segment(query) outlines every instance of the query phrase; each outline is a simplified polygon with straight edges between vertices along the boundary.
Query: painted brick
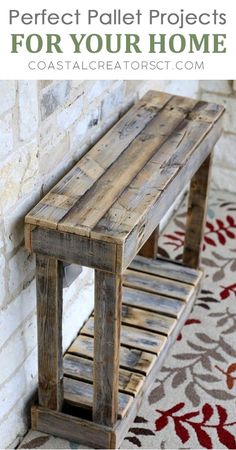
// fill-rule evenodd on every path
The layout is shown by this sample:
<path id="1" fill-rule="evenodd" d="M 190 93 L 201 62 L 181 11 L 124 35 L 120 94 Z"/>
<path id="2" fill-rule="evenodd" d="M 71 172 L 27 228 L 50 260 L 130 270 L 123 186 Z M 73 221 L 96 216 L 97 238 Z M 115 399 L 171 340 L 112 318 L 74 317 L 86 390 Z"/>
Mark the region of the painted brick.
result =
<path id="1" fill-rule="evenodd" d="M 226 80 L 203 80 L 201 81 L 200 82 L 200 87 L 202 90 L 215 93 L 226 94 L 226 95 L 231 93 L 232 91 L 231 82 Z"/>
<path id="2" fill-rule="evenodd" d="M 37 132 L 39 115 L 38 114 L 38 86 L 37 81 L 19 81 L 19 101 L 20 139 L 23 140 L 28 140 Z"/>
<path id="3" fill-rule="evenodd" d="M 36 318 L 37 317 L 33 316 L 25 322 L 22 327 L 17 330 L 11 337 L 1 350 L 0 356 L 1 372 L 1 382 L 3 386 L 6 382 L 9 386 L 9 390 L 15 384 L 11 381 L 11 377 L 15 375 L 16 372 L 20 372 L 20 370 L 30 353 L 35 349 L 36 345 Z M 0 391 L 0 397 L 1 399 L 5 398 L 4 390 L 2 388 Z M 16 396 L 19 398 L 19 394 L 17 391 L 17 387 L 15 387 L 12 391 L 16 390 L 14 394 Z M 24 378 L 28 378 L 30 374 L 25 370 Z M 5 414 L 1 406 L 0 414 L 0 418 Z M 11 405 L 7 404 L 6 409 L 10 409 Z M 13 402 L 13 398 L 9 398 L 8 399 L 10 404 L 10 400 Z M 0 399 L 0 403 L 2 407 L 2 403 Z M 24 386 L 25 391 L 27 386 Z M 13 397 L 13 391 L 11 396 Z M 11 355 L 11 358 L 8 356 Z"/>
<path id="4" fill-rule="evenodd" d="M 204 92 L 202 95 L 202 99 L 215 103 L 221 104 L 225 106 L 226 110 L 226 112 L 224 115 L 224 124 L 223 122 L 224 131 L 230 133 L 235 133 L 236 135 L 236 112 L 235 114 L 236 108 L 236 98 L 232 96 L 228 97 L 215 94 L 207 93 Z"/>
<path id="5" fill-rule="evenodd" d="M 81 114 L 83 107 L 84 97 L 82 94 L 73 104 L 66 108 L 58 114 L 57 118 L 57 122 L 60 129 L 65 131 L 66 130 L 77 120 Z"/>
<path id="6" fill-rule="evenodd" d="M 0 150 L 1 148 L 0 155 L 0 160 L 3 160 L 12 152 L 13 148 L 13 132 L 12 117 L 12 113 L 10 112 L 3 117 L 5 118 L 0 119 Z"/>
<path id="7" fill-rule="evenodd" d="M 8 111 L 12 108 L 14 107 L 16 100 L 16 82 L 14 81 L 0 81 L 0 115 Z"/>
<path id="8" fill-rule="evenodd" d="M 15 331 L 17 326 L 21 326 L 28 316 L 32 314 L 35 309 L 36 305 L 36 289 L 35 280 L 33 280 L 28 287 L 21 292 L 14 300 L 3 309 L 1 310 L 0 319 L 0 348 L 2 347 Z"/>
<path id="9" fill-rule="evenodd" d="M 236 136 L 233 134 L 223 134 L 217 143 L 215 147 L 214 154 L 214 164 L 223 167 L 236 170 L 236 150 L 235 152 L 236 144 Z"/>
<path id="10" fill-rule="evenodd" d="M 58 107 L 63 106 L 70 93 L 70 81 L 62 81 L 54 82 L 53 84 L 49 84 L 45 90 L 44 89 L 41 96 L 40 107 L 42 121 L 56 111 Z"/>
<path id="11" fill-rule="evenodd" d="M 99 120 L 100 122 L 100 108 L 98 107 L 87 111 L 85 115 L 81 117 L 74 127 L 72 129 L 70 133 L 70 149 L 72 153 L 75 153 L 77 158 L 78 158 L 83 154 L 83 150 L 80 145 L 83 140 L 89 141 L 91 138 L 91 133 L 94 133 L 95 129 L 100 126 Z"/>
<path id="12" fill-rule="evenodd" d="M 102 102 L 101 111 L 101 113 L 102 121 L 110 116 L 114 116 L 118 118 L 121 107 L 124 102 L 125 87 L 123 83 L 119 82 L 111 92 L 105 96 Z"/>
<path id="13" fill-rule="evenodd" d="M 232 192 L 235 192 L 236 188 L 235 189 L 236 183 L 236 172 L 235 170 L 231 170 L 220 166 L 213 166 L 212 174 L 212 178 L 213 184 L 216 189 L 224 190 Z"/>
<path id="14" fill-rule="evenodd" d="M 35 264 L 33 256 L 28 253 L 22 246 L 19 251 L 9 260 L 9 290 L 12 295 L 17 292 L 20 287 L 30 280 L 31 280 L 35 271 Z"/>
<path id="15" fill-rule="evenodd" d="M 6 278 L 5 274 L 6 266 L 6 262 L 5 258 L 3 254 L 0 254 L 0 307 L 2 306 L 6 299 Z"/>

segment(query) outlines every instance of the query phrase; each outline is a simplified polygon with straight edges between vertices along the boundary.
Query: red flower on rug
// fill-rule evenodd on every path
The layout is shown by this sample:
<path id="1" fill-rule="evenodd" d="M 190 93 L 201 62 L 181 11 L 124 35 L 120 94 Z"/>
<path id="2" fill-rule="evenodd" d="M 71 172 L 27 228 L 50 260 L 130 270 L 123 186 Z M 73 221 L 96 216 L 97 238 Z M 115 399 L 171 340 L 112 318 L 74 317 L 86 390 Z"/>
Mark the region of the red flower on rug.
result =
<path id="1" fill-rule="evenodd" d="M 212 439 L 208 432 L 211 430 L 215 430 L 218 436 L 219 441 L 228 449 L 236 449 L 236 441 L 234 435 L 229 431 L 230 427 L 236 426 L 236 421 L 232 422 L 227 421 L 228 417 L 228 414 L 225 408 L 220 405 L 216 405 L 216 412 L 210 404 L 206 403 L 202 406 L 201 410 L 191 411 L 193 412 L 182 413 L 178 415 L 176 413 L 183 409 L 186 404 L 182 402 L 165 411 L 156 410 L 161 416 L 155 421 L 156 431 L 160 431 L 168 425 L 171 419 L 174 423 L 176 434 L 183 444 L 189 441 L 190 437 L 190 432 L 193 430 L 196 434 L 199 443 L 203 448 L 212 449 L 213 445 Z M 193 418 L 197 418 L 199 420 L 193 420 Z"/>

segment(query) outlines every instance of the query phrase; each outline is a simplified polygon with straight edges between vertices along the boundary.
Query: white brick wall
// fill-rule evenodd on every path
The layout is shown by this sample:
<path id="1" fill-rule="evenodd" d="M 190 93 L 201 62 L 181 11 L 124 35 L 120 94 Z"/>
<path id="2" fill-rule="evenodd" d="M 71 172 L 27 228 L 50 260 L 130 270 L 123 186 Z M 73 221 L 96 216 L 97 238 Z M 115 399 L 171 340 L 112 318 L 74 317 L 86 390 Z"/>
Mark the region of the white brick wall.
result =
<path id="1" fill-rule="evenodd" d="M 226 81 L 228 80 L 221 81 L 209 80 L 209 81 L 200 81 L 200 90 L 199 95 L 202 99 L 222 104 L 225 106 L 226 110 L 224 117 L 223 125 L 224 131 L 222 136 L 216 145 L 214 155 L 212 176 L 213 178 L 214 187 L 218 189 L 222 189 L 236 192 L 236 81 Z"/>
<path id="2" fill-rule="evenodd" d="M 29 256 L 23 247 L 23 226 L 25 214 L 39 199 L 111 125 L 137 98 L 151 88 L 168 91 L 182 95 L 197 96 L 199 83 L 195 81 L 178 82 L 174 81 L 41 81 L 0 81 L 0 214 L 0 396 L 0 415 L 1 419 L 0 436 L 0 447 L 11 447 L 17 445 L 27 428 L 28 424 L 26 410 L 30 411 L 28 402 L 34 392 L 37 381 L 36 345 L 35 284 L 34 278 L 35 266 L 34 256 Z M 82 273 L 72 285 L 64 290 L 64 321 L 63 326 L 64 348 L 68 346 L 78 329 L 84 322 L 92 307 L 93 295 L 93 285 L 92 270 L 84 269 Z M 227 103 L 230 113 L 225 122 L 225 134 L 219 146 L 223 148 L 224 156 L 217 147 L 215 161 L 215 173 L 224 165 L 224 177 L 219 177 L 224 187 L 227 179 L 227 170 L 233 172 L 232 167 L 235 162 L 235 156 L 232 150 L 235 142 L 234 115 L 235 100 L 231 93 L 234 85 L 226 82 L 217 82 L 214 89 L 210 82 L 201 85 L 201 95 Z"/>

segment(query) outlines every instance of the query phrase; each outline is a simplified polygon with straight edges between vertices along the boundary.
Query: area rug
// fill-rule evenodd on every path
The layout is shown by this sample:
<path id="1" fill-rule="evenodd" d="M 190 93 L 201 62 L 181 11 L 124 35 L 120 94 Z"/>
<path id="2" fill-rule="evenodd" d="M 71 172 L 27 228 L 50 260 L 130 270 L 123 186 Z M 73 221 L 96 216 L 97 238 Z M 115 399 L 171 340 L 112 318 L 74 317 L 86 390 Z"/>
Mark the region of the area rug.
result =
<path id="1" fill-rule="evenodd" d="M 203 246 L 202 263 L 205 270 L 205 279 L 202 289 L 191 314 L 167 357 L 148 397 L 144 400 L 136 418 L 122 444 L 121 448 L 170 449 L 216 449 L 221 448 L 236 449 L 236 196 L 225 192 L 211 191 Z M 159 251 L 162 256 L 171 257 L 177 260 L 181 259 L 185 230 L 186 204 L 183 203 L 164 231 L 160 239 Z M 74 443 L 36 432 L 30 431 L 20 446 L 21 449 L 42 448 L 75 449 L 84 447 Z"/>

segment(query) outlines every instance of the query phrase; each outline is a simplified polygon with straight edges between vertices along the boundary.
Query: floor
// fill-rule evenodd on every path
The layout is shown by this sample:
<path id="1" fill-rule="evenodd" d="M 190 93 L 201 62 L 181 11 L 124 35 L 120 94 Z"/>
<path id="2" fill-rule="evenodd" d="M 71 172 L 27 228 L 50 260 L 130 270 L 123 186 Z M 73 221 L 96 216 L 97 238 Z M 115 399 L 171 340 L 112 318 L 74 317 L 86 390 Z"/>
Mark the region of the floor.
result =
<path id="1" fill-rule="evenodd" d="M 141 409 L 122 444 L 122 448 L 175 449 L 187 449 L 200 448 L 213 449 L 223 448 L 236 449 L 236 299 L 236 196 L 225 192 L 211 191 L 209 201 L 208 216 L 204 240 L 202 263 L 205 269 L 205 279 L 202 290 L 191 314 L 169 354 L 148 398 L 143 403 Z M 185 205 L 183 204 L 165 230 L 160 240 L 160 253 L 178 260 L 181 256 L 184 235 Z M 34 448 L 47 449 L 79 449 L 83 446 L 30 430 L 19 448 L 30 449 Z"/>

